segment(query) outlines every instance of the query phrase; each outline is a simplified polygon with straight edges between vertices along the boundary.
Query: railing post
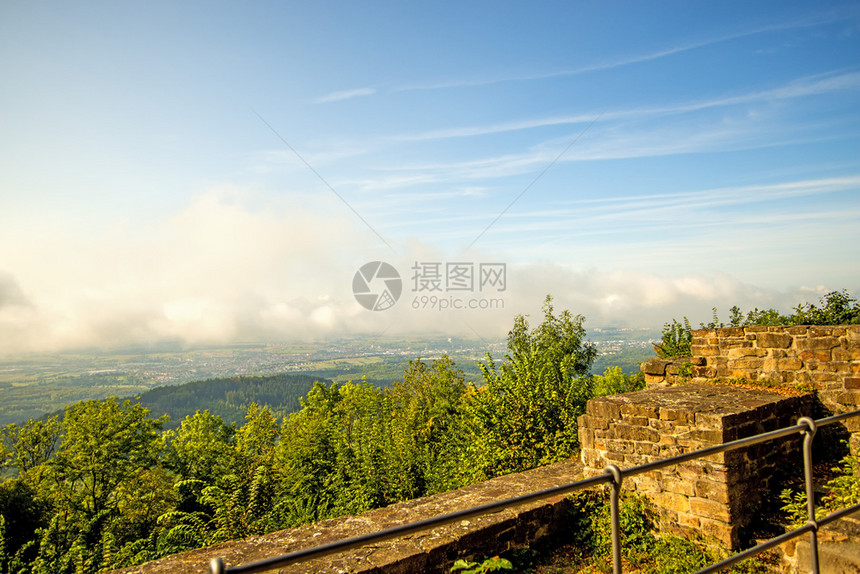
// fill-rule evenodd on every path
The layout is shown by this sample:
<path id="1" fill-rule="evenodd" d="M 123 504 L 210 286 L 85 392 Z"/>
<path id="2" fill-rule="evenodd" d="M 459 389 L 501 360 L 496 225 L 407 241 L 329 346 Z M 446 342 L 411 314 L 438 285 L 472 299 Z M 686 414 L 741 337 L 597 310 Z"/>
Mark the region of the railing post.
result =
<path id="1" fill-rule="evenodd" d="M 210 570 L 211 574 L 225 574 L 226 570 L 225 564 L 222 558 L 218 557 L 210 559 Z"/>
<path id="2" fill-rule="evenodd" d="M 818 527 L 815 515 L 815 501 L 813 477 L 812 448 L 813 439 L 816 432 L 816 423 L 811 417 L 803 417 L 798 420 L 798 424 L 803 424 L 807 426 L 807 430 L 802 431 L 804 438 L 803 448 L 804 468 L 804 474 L 807 503 L 808 518 L 807 523 L 812 525 L 810 532 L 810 569 L 813 574 L 819 574 L 819 558 L 817 532 Z"/>
<path id="3" fill-rule="evenodd" d="M 615 465 L 609 465 L 605 466 L 604 473 L 609 474 L 613 477 L 610 502 L 611 518 L 612 553 L 613 561 L 613 574 L 622 574 L 620 531 L 619 502 L 619 498 L 622 480 L 622 474 L 619 468 Z"/>

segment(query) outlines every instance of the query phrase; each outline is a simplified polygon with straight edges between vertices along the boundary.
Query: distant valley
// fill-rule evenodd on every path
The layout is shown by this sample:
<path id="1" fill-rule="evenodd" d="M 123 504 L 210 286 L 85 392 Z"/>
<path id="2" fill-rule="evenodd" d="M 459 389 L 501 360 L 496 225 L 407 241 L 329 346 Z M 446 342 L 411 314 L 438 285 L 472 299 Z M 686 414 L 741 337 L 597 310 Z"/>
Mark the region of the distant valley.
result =
<path id="1" fill-rule="evenodd" d="M 304 395 L 315 380 L 341 381 L 365 379 L 376 386 L 386 386 L 401 378 L 409 360 L 435 358 L 447 353 L 464 372 L 467 379 L 480 384 L 481 378 L 478 362 L 485 360 L 488 352 L 497 360 L 505 354 L 505 341 L 470 340 L 439 337 L 389 340 L 347 339 L 323 343 L 301 343 L 281 345 L 242 345 L 184 350 L 130 350 L 126 352 L 62 354 L 0 359 L 0 426 L 55 412 L 77 401 L 111 397 L 138 398 L 159 417 L 165 396 L 182 409 L 165 410 L 174 420 L 182 412 L 208 408 L 229 423 L 244 415 L 250 401 L 265 404 L 283 414 L 298 409 L 298 397 Z M 647 330 L 604 330 L 591 331 L 589 338 L 601 352 L 591 371 L 599 374 L 608 366 L 621 366 L 626 373 L 638 370 L 638 363 L 653 354 L 649 341 L 659 338 L 659 332 Z M 173 395 L 164 388 L 191 382 Z"/>

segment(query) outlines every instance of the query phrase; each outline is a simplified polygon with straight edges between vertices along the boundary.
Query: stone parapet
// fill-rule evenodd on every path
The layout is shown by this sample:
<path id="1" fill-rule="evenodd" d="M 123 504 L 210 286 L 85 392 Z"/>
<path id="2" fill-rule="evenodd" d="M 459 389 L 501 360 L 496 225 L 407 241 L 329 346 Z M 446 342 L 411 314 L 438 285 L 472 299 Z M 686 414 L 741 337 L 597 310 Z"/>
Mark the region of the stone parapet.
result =
<path id="1" fill-rule="evenodd" d="M 745 379 L 752 383 L 762 383 L 768 386 L 791 386 L 814 390 L 822 404 L 832 413 L 842 413 L 860 408 L 860 325 L 809 326 L 795 325 L 791 326 L 755 326 L 692 330 L 691 357 L 666 360 L 652 359 L 641 366 L 648 389 L 687 383 L 698 383 Z M 851 433 L 851 452 L 860 453 L 860 419 L 846 421 L 846 427 Z"/>
<path id="2" fill-rule="evenodd" d="M 811 414 L 813 404 L 812 395 L 784 396 L 769 392 L 719 385 L 690 384 L 597 398 L 588 401 L 586 414 L 579 418 L 579 435 L 582 448 L 581 455 L 587 477 L 602 473 L 606 465 L 614 464 L 624 469 L 795 424 L 798 417 Z M 624 479 L 622 487 L 646 495 L 657 508 L 661 529 L 680 534 L 700 533 L 723 547 L 738 548 L 740 529 L 747 525 L 778 469 L 787 463 L 798 469 L 802 463 L 799 435 L 711 456 Z"/>
<path id="3" fill-rule="evenodd" d="M 391 505 L 354 516 L 339 517 L 296 528 L 224 543 L 175 555 L 115 572 L 126 574 L 208 573 L 210 558 L 223 557 L 228 567 L 272 558 L 280 555 L 390 528 L 576 481 L 582 477 L 582 464 L 571 460 L 524 472 L 504 476 L 455 490 Z M 395 539 L 273 570 L 281 574 L 331 574 L 349 572 L 355 574 L 428 574 L 448 572 L 455 559 L 495 555 L 511 549 L 536 545 L 569 528 L 567 520 L 568 501 L 563 495 L 550 499 L 523 504 L 500 511 Z"/>

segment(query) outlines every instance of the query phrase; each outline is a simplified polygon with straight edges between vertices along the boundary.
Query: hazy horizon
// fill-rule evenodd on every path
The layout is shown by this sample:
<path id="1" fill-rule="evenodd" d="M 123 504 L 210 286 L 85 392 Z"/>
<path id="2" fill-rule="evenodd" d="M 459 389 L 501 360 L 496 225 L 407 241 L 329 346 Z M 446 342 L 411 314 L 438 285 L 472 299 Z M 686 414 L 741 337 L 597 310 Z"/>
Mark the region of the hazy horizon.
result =
<path id="1" fill-rule="evenodd" d="M 0 355 L 156 345 L 172 342 L 190 346 L 413 335 L 503 338 L 519 313 L 538 323 L 544 296 L 553 295 L 556 309 L 585 315 L 587 327 L 660 327 L 674 317 L 707 323 L 714 306 L 727 321 L 729 306 L 790 309 L 837 289 L 860 294 L 860 63 L 860 4 L 837 2 L 482 3 L 225 3 L 200 5 L 153 2 L 51 4 L 7 3 L 0 7 L 0 126 Z M 370 262 L 387 262 L 400 276 L 366 278 L 368 298 L 355 297 L 357 272 Z M 400 290 L 387 304 L 373 298 L 388 288 Z"/>

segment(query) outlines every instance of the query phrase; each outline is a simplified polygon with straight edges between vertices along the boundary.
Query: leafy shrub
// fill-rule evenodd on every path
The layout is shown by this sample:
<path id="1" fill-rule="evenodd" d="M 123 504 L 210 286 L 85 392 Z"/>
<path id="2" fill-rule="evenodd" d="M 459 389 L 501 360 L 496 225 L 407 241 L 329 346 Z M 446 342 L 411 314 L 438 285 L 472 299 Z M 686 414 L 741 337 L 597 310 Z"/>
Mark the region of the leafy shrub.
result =
<path id="1" fill-rule="evenodd" d="M 460 574 L 484 574 L 492 571 L 513 570 L 513 565 L 509 560 L 497 556 L 487 559 L 480 563 L 476 562 L 470 562 L 461 559 L 456 561 L 450 570 L 451 572 L 460 571 Z"/>
<path id="2" fill-rule="evenodd" d="M 661 342 L 653 345 L 655 351 L 658 357 L 663 358 L 672 358 L 690 356 L 691 352 L 692 330 L 688 319 L 685 316 L 682 324 L 673 319 L 671 324 L 665 324 L 662 331 L 662 337 Z"/>
<path id="3" fill-rule="evenodd" d="M 837 475 L 826 483 L 825 487 L 827 493 L 816 507 L 816 519 L 820 519 L 834 511 L 860 503 L 860 455 L 853 455 L 849 453 L 840 461 L 839 466 L 833 468 Z M 806 491 L 794 491 L 790 489 L 786 489 L 779 495 L 784 504 L 782 508 L 792 526 L 799 526 L 805 523 L 808 518 Z"/>

